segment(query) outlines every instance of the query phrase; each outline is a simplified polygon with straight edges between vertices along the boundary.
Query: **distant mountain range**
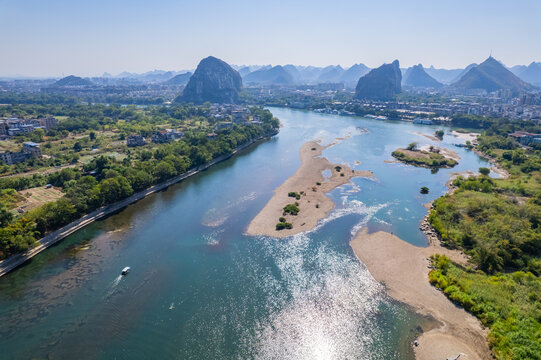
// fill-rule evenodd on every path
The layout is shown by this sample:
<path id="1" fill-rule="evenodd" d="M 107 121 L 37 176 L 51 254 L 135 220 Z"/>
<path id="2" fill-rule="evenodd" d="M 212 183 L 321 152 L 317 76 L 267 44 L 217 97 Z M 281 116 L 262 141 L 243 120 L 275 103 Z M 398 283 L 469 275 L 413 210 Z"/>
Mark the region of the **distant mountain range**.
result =
<path id="1" fill-rule="evenodd" d="M 521 65 L 515 66 L 510 69 L 514 74 L 523 80 L 527 82 L 537 86 L 541 86 L 541 62 L 535 63 L 537 62 L 532 62 L 529 66 Z"/>
<path id="2" fill-rule="evenodd" d="M 342 83 L 347 87 L 353 89 L 359 78 L 367 73 L 370 69 L 363 64 L 356 64 L 349 68 L 345 69 L 338 65 L 333 65 L 325 67 L 299 66 L 289 64 L 282 66 L 261 66 L 252 71 L 246 66 L 240 67 L 238 71 L 247 85 L 298 85 L 328 83 Z"/>
<path id="3" fill-rule="evenodd" d="M 510 89 L 513 95 L 525 91 L 541 91 L 541 62 L 533 62 L 528 65 L 519 65 L 508 68 L 491 56 L 480 64 L 470 64 L 464 69 L 437 69 L 432 66 L 424 68 L 421 64 L 399 70 L 401 77 L 401 86 L 408 88 L 440 89 L 454 92 L 475 93 L 479 90 L 490 92 L 505 89 Z M 361 83 L 365 83 L 374 77 L 373 70 L 378 75 L 382 67 L 372 70 L 360 62 L 346 69 L 337 64 L 324 67 L 288 65 L 246 65 L 238 66 L 225 64 L 236 73 L 227 81 L 254 86 L 296 86 L 326 84 L 342 84 L 347 89 L 359 91 L 359 80 L 367 75 L 373 73 Z M 53 79 L 43 80 L 42 88 L 57 89 L 91 86 L 96 87 L 145 85 L 168 86 L 187 86 L 195 73 L 191 71 L 172 71 L 155 70 L 139 74 L 124 72 L 114 76 L 106 72 L 100 77 L 86 78 L 70 75 L 52 83 Z M 397 79 L 383 76 L 389 83 L 381 86 L 387 90 L 378 89 L 374 98 L 388 98 L 387 94 L 380 93 L 388 91 L 396 93 L 389 84 Z M 235 90 L 232 96 L 235 98 Z"/>
<path id="4" fill-rule="evenodd" d="M 167 85 L 178 85 L 176 86 L 186 85 L 192 75 L 192 72 L 187 72 L 185 73 L 177 75 L 164 82 Z"/>
<path id="5" fill-rule="evenodd" d="M 278 65 L 270 68 L 265 68 L 257 70 L 253 72 L 248 73 L 243 76 L 243 80 L 246 84 L 269 85 L 290 85 L 294 84 L 294 80 L 291 74 L 282 66 Z"/>
<path id="6" fill-rule="evenodd" d="M 435 66 L 431 66 L 428 68 L 424 68 L 425 72 L 439 82 L 443 84 L 450 84 L 456 80 L 456 78 L 460 76 L 465 69 L 438 69 L 433 67 Z"/>

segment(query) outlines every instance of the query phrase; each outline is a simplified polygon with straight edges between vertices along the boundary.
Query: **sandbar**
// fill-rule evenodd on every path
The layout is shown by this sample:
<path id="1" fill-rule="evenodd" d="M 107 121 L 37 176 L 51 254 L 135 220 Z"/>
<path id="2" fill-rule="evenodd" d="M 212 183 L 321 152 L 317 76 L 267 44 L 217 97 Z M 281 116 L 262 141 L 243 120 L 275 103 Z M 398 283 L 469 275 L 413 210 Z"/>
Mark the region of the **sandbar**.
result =
<path id="1" fill-rule="evenodd" d="M 334 207 L 334 202 L 325 194 L 335 188 L 349 182 L 352 177 L 373 177 L 372 172 L 353 170 L 348 166 L 343 164 L 332 164 L 325 158 L 321 156 L 323 150 L 336 144 L 336 142 L 323 146 L 318 140 L 307 142 L 301 146 L 300 151 L 301 164 L 295 173 L 276 189 L 273 196 L 265 206 L 251 222 L 245 233 L 249 235 L 262 235 L 276 237 L 286 237 L 313 229 L 317 224 L 319 220 L 325 218 Z M 300 210 L 297 215 L 283 215 L 283 208 L 287 205 L 297 202 Z M 285 217 L 287 222 L 292 224 L 292 229 L 275 230 L 280 217 Z M 287 196 L 291 191 L 301 194 L 299 199 Z M 326 169 L 330 177 L 324 177 L 323 173 Z"/>

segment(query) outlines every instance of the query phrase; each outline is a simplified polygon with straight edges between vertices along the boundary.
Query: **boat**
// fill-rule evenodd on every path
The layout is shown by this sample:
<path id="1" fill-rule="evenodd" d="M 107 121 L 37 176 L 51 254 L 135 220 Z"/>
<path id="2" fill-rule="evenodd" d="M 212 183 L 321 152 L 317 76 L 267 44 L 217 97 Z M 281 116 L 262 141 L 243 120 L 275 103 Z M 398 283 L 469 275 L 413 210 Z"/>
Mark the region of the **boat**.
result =
<path id="1" fill-rule="evenodd" d="M 121 273 L 121 275 L 126 275 L 130 272 L 131 268 L 130 267 L 127 267 L 123 268 L 123 269 Z"/>

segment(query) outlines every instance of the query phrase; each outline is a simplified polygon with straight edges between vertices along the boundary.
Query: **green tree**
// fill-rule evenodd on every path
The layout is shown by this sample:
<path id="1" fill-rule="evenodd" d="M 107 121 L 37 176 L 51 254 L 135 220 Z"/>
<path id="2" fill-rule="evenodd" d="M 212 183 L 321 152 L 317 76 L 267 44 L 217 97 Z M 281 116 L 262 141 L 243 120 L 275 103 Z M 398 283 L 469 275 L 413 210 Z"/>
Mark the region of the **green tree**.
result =
<path id="1" fill-rule="evenodd" d="M 480 167 L 479 169 L 479 173 L 482 175 L 487 176 L 490 174 L 490 169 L 485 167 Z"/>
<path id="2" fill-rule="evenodd" d="M 0 227 L 4 227 L 8 225 L 12 220 L 13 218 L 13 214 L 8 210 L 4 204 L 0 203 Z"/>
<path id="3" fill-rule="evenodd" d="M 406 149 L 412 151 L 413 151 L 417 150 L 418 144 L 417 142 L 413 142 L 409 144 Z"/>
<path id="4" fill-rule="evenodd" d="M 159 181 L 164 181 L 176 175 L 176 173 L 175 169 L 172 165 L 165 161 L 162 161 L 156 166 L 154 174 L 157 177 Z"/>
<path id="5" fill-rule="evenodd" d="M 82 146 L 80 142 L 75 142 L 75 144 L 73 146 L 73 150 L 76 152 L 80 152 L 82 150 Z"/>
<path id="6" fill-rule="evenodd" d="M 126 178 L 122 176 L 117 176 L 119 177 L 105 179 L 98 185 L 99 191 L 103 204 L 109 204 L 125 198 L 129 196 L 134 192 L 130 184 Z"/>

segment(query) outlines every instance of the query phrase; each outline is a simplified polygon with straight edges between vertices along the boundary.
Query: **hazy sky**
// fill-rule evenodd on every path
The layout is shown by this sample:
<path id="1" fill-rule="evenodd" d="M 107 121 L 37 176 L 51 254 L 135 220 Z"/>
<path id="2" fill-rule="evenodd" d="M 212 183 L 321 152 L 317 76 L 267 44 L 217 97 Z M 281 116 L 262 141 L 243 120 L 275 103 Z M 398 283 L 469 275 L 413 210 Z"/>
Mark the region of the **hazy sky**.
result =
<path id="1" fill-rule="evenodd" d="M 73 74 L 84 76 L 97 75 L 106 71 L 115 74 L 123 71 L 142 72 L 154 69 L 175 70 L 194 68 L 202 57 L 213 55 L 233 64 L 279 64 L 316 65 L 340 64 L 346 66 L 361 62 L 373 67 L 397 58 L 403 67 L 419 63 L 448 68 L 464 67 L 470 63 L 483 61 L 491 53 L 507 65 L 528 64 L 532 61 L 541 61 L 541 0 L 377 0 L 373 1 L 355 0 L 290 0 L 286 1 L 210 0 L 185 1 L 180 0 L 0 0 L 0 75 L 58 76 Z"/>

